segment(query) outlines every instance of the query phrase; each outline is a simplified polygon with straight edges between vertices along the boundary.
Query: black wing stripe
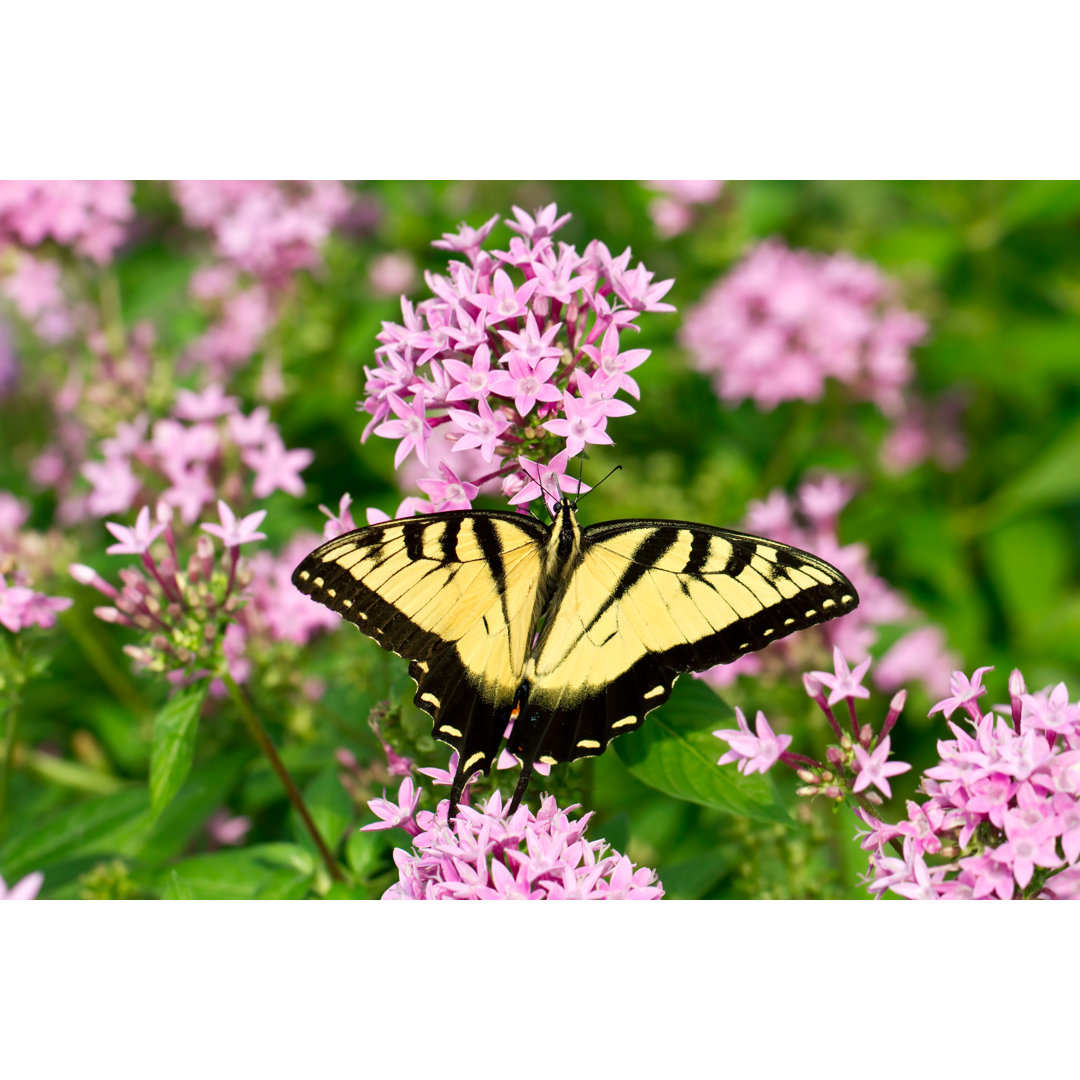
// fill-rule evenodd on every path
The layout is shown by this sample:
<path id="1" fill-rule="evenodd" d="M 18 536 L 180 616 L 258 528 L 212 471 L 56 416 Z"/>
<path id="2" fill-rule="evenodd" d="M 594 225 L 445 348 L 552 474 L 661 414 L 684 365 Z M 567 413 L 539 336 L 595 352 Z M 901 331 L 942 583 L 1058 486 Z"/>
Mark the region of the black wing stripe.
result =
<path id="1" fill-rule="evenodd" d="M 614 589 L 607 599 L 601 604 L 584 632 L 587 634 L 593 628 L 612 606 L 622 600 L 633 586 L 650 570 L 651 566 L 676 543 L 677 531 L 657 530 L 646 536 L 636 550 L 627 568 L 620 577 Z"/>

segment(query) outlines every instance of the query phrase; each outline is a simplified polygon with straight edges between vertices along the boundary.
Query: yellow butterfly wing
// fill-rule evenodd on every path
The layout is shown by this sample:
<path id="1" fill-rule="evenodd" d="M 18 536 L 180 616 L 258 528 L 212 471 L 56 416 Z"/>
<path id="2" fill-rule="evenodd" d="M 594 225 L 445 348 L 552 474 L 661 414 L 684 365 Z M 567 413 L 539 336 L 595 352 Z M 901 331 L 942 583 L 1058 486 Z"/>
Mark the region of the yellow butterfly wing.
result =
<path id="1" fill-rule="evenodd" d="M 855 589 L 843 574 L 814 555 L 767 539 L 693 523 L 637 520 L 602 523 L 582 531 L 582 557 L 554 600 L 526 671 L 528 714 L 544 717 L 545 727 L 516 724 L 509 748 L 514 753 L 552 764 L 602 752 L 611 738 L 639 727 L 646 714 L 666 701 L 679 674 L 730 662 L 783 636 L 852 611 L 859 601 Z M 530 736 L 540 744 L 531 749 Z"/>
<path id="2" fill-rule="evenodd" d="M 381 646 L 411 660 L 410 673 L 418 684 L 414 703 L 433 717 L 433 736 L 459 749 L 462 770 L 489 769 L 505 730 L 531 643 L 547 527 L 529 518 L 511 513 L 454 511 L 382 523 L 345 534 L 320 546 L 299 564 L 291 579 L 298 589 L 342 615 Z"/>

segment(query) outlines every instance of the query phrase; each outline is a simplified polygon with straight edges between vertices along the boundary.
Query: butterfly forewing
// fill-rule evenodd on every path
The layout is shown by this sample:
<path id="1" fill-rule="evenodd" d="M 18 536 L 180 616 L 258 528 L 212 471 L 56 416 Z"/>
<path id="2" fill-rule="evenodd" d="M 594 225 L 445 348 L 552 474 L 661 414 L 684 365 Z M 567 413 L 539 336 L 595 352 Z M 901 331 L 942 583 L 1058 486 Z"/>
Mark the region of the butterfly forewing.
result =
<path id="1" fill-rule="evenodd" d="M 529 693 L 532 708 L 554 714 L 538 756 L 560 761 L 601 752 L 610 738 L 638 727 L 644 716 L 666 700 L 678 674 L 727 663 L 786 635 L 851 611 L 859 600 L 849 581 L 833 567 L 813 555 L 767 539 L 691 523 L 628 521 L 603 523 L 582 532 L 582 560 L 561 590 L 536 649 Z"/>
<path id="2" fill-rule="evenodd" d="M 344 534 L 313 551 L 294 572 L 293 583 L 303 592 L 341 614 L 384 647 L 411 660 L 410 673 L 418 682 L 415 703 L 433 717 L 435 737 L 456 747 L 473 768 L 487 768 L 497 748 L 520 681 L 531 638 L 543 551 L 548 532 L 545 526 L 519 515 L 460 511 L 389 522 Z"/>

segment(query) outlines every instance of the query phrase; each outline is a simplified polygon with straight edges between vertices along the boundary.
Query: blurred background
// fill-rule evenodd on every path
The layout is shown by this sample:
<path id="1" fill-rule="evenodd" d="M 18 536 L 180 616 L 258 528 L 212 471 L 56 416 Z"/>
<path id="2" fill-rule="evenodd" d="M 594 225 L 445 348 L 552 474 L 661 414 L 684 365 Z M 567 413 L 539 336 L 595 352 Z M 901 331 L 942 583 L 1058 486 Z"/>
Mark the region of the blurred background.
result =
<path id="1" fill-rule="evenodd" d="M 572 216 L 557 235 L 580 252 L 595 238 L 673 285 L 663 298 L 677 310 L 642 314 L 630 347 L 652 350 L 634 374 L 641 391 L 635 414 L 608 423 L 614 446 L 589 447 L 585 481 L 623 466 L 582 508 L 582 522 L 637 516 L 681 518 L 819 542 L 857 567 L 865 617 L 845 639 L 820 638 L 747 668 L 710 677 L 729 704 L 765 710 L 775 728 L 797 734 L 792 749 L 811 754 L 826 738 L 802 691 L 801 671 L 831 668 L 830 644 L 841 643 L 850 660 L 874 657 L 863 718 L 880 722 L 897 687 L 910 691 L 893 750 L 914 768 L 892 784 L 901 807 L 946 729 L 928 708 L 947 691 L 950 670 L 992 666 L 985 703 L 1005 701 L 1008 672 L 1021 668 L 1030 689 L 1065 680 L 1075 691 L 1080 667 L 1080 184 L 1063 182 L 389 182 L 280 186 L 256 200 L 218 188 L 150 183 L 51 197 L 0 186 L 0 573 L 22 572 L 34 590 L 75 601 L 48 626 L 6 632 L 8 689 L 16 662 L 26 674 L 0 826 L 0 873 L 9 881 L 43 870 L 46 896 L 375 896 L 393 879 L 394 834 L 356 830 L 373 819 L 365 800 L 394 785 L 382 741 L 424 766 L 444 764 L 449 749 L 430 740 L 430 720 L 413 708 L 405 664 L 356 634 L 315 624 L 298 634 L 274 622 L 288 585 L 267 586 L 263 627 L 248 627 L 251 695 L 352 877 L 347 888 L 321 880 L 293 812 L 222 695 L 207 700 L 187 784 L 159 817 L 145 803 L 154 713 L 166 698 L 169 681 L 123 653 L 137 635 L 93 616 L 102 598 L 66 572 L 75 562 L 117 581 L 106 520 L 132 525 L 137 508 L 178 482 L 146 449 L 131 484 L 100 471 L 162 418 L 196 419 L 198 406 L 176 406 L 178 390 L 220 385 L 250 419 L 261 406 L 285 448 L 309 450 L 298 482 L 233 483 L 242 470 L 227 458 L 212 486 L 239 514 L 265 508 L 266 581 L 275 581 L 318 541 L 329 508 L 349 492 L 358 525 L 367 506 L 392 514 L 411 488 L 394 469 L 395 442 L 361 435 L 369 417 L 356 410 L 384 323 L 402 322 L 401 294 L 418 303 L 432 294 L 424 272 L 446 273 L 448 255 L 431 241 L 499 215 L 489 246 L 504 249 L 512 235 L 501 219 L 553 203 Z M 796 801 L 794 776 L 772 780 L 794 819 L 785 825 L 673 798 L 636 778 L 622 752 L 567 769 L 561 788 L 596 813 L 589 830 L 659 872 L 670 897 L 865 897 L 853 816 Z"/>

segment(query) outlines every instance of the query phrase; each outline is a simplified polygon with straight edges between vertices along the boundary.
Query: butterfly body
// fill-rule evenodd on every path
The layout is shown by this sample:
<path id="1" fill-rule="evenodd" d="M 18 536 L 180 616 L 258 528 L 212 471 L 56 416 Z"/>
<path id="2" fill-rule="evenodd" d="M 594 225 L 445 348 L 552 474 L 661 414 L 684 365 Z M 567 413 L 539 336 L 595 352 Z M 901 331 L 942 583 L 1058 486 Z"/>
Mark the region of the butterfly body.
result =
<path id="1" fill-rule="evenodd" d="M 387 522 L 345 534 L 318 547 L 297 567 L 292 582 L 303 592 L 341 614 L 384 647 L 411 660 L 410 673 L 418 684 L 414 703 L 432 716 L 434 736 L 458 749 L 458 768 L 451 794 L 452 807 L 474 770 L 490 771 L 509 721 L 515 719 L 507 747 L 523 764 L 514 804 L 520 801 L 535 763 L 554 764 L 601 753 L 613 737 L 637 729 L 647 714 L 665 702 L 678 675 L 729 662 L 788 634 L 853 610 L 859 601 L 853 585 L 837 570 L 813 555 L 767 539 L 689 522 L 633 519 L 579 527 L 574 502 L 557 503 L 551 526 L 518 514 L 494 511 L 453 511 Z"/>

